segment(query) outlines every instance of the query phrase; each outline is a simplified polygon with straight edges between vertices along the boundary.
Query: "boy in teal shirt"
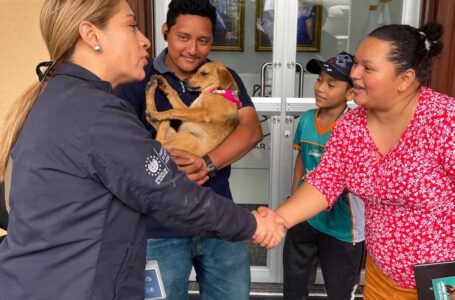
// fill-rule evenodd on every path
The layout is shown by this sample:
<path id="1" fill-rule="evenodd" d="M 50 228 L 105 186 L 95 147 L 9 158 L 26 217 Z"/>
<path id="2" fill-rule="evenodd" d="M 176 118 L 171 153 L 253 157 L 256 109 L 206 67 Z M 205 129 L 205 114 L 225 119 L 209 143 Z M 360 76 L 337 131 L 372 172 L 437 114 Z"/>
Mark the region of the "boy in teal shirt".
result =
<path id="1" fill-rule="evenodd" d="M 351 299 L 359 282 L 361 262 L 363 257 L 364 231 L 364 214 L 363 201 L 350 194 L 342 194 L 331 210 L 322 212 L 310 219 L 291 228 L 288 232 L 285 240 L 283 257 L 284 277 L 284 299 L 306 299 L 313 280 L 315 268 L 319 259 L 329 300 L 330 299 Z M 307 111 L 301 117 L 294 137 L 294 148 L 299 151 L 296 161 L 292 191 L 293 192 L 302 184 L 309 172 L 317 167 L 332 129 L 335 125 L 338 118 L 348 111 L 347 102 L 351 95 L 352 82 L 349 76 L 354 60 L 353 56 L 345 52 L 341 52 L 325 62 L 313 59 L 309 61 L 306 67 L 309 72 L 319 75 L 314 87 L 317 109 Z"/>

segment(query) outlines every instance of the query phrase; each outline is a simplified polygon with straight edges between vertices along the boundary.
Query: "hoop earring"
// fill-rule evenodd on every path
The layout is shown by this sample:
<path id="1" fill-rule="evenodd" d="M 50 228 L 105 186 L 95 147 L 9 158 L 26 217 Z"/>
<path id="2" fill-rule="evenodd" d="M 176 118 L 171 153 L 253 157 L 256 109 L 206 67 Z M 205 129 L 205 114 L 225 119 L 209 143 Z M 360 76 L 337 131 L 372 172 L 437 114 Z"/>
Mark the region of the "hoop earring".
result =
<path id="1" fill-rule="evenodd" d="M 102 49 L 100 45 L 97 44 L 97 46 L 96 44 L 94 48 L 95 52 L 101 52 Z"/>

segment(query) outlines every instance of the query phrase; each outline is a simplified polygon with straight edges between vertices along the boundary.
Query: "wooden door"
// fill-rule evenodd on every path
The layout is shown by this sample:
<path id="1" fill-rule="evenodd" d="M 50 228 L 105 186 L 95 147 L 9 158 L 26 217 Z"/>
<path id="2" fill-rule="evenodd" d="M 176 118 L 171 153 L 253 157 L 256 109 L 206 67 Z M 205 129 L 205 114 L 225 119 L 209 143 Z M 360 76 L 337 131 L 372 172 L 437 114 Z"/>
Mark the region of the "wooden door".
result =
<path id="1" fill-rule="evenodd" d="M 455 17 L 455 1 L 451 0 L 422 0 L 421 25 L 431 21 L 436 21 L 442 24 L 444 29 L 444 33 L 442 39 L 444 46 L 442 53 L 433 64 L 432 75 L 430 79 L 429 86 L 439 92 L 455 97 Z"/>
<path id="2" fill-rule="evenodd" d="M 154 0 L 127 0 L 136 16 L 139 30 L 151 41 L 152 45 L 149 49 L 149 53 L 152 59 L 155 55 L 154 50 L 154 7 Z"/>

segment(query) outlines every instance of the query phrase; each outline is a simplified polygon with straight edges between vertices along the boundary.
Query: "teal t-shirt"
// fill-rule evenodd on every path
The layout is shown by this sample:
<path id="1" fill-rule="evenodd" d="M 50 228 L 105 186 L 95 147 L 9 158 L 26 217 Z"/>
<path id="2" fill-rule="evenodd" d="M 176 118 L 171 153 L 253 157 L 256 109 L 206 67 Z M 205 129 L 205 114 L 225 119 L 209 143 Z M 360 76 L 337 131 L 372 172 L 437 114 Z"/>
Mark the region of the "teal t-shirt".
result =
<path id="1" fill-rule="evenodd" d="M 342 241 L 356 243 L 364 240 L 364 213 L 363 202 L 352 194 L 343 194 L 337 200 L 331 209 L 322 212 L 307 221 L 313 227 L 319 231 Z M 299 186 L 303 183 L 305 178 L 311 171 L 317 167 L 325 148 L 325 146 L 330 136 L 331 131 L 335 125 L 335 121 L 326 128 L 321 128 L 317 117 L 319 110 L 315 109 L 304 112 L 301 117 L 294 138 L 294 148 L 301 151 L 302 162 L 305 170 L 304 176 L 299 182 Z"/>

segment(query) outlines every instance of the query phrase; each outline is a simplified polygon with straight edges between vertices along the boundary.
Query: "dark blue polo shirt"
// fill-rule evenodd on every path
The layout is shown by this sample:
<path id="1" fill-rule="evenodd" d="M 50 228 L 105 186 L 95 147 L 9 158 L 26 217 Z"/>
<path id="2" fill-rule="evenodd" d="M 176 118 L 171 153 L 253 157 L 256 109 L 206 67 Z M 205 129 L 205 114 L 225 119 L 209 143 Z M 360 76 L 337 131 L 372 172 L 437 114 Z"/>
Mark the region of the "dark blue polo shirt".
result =
<path id="1" fill-rule="evenodd" d="M 157 135 L 154 129 L 146 120 L 145 115 L 145 89 L 151 75 L 159 74 L 165 77 L 169 83 L 177 92 L 182 101 L 189 106 L 199 96 L 199 92 L 193 92 L 186 90 L 182 81 L 176 77 L 174 73 L 167 70 L 164 61 L 167 52 L 166 48 L 152 61 L 146 67 L 146 77 L 142 82 L 121 86 L 115 90 L 115 94 L 124 99 L 131 104 L 141 121 L 152 134 L 153 136 Z M 216 176 L 208 180 L 204 185 L 210 188 L 217 193 L 232 200 L 232 196 L 228 180 L 231 172 L 231 167 L 227 166 L 217 172 Z M 147 224 L 149 234 L 149 238 L 166 238 L 189 237 L 192 236 L 186 232 L 179 232 L 165 227 L 158 223 L 153 217 L 149 217 Z M 235 71 L 229 69 L 235 80 L 239 88 L 239 98 L 242 103 L 242 107 L 254 106 L 241 79 Z M 161 92 L 157 89 L 155 96 L 156 107 L 158 111 L 168 110 L 172 108 L 169 102 Z M 178 127 L 178 122 L 172 122 L 173 127 Z"/>

